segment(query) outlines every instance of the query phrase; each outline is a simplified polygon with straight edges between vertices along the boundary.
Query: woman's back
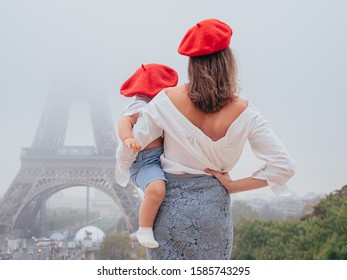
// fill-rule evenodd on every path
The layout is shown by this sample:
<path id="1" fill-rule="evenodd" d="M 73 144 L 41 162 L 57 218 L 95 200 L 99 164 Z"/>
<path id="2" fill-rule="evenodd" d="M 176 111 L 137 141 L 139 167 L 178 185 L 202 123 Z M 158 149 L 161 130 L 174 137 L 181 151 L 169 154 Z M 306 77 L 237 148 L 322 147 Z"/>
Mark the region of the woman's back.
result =
<path id="1" fill-rule="evenodd" d="M 213 141 L 217 141 L 224 137 L 232 123 L 237 119 L 248 106 L 248 102 L 244 99 L 238 98 L 236 100 L 225 105 L 220 111 L 212 113 L 206 113 L 197 108 L 194 104 L 190 99 L 187 93 L 185 85 L 181 85 L 173 88 L 166 89 L 165 92 L 173 104 L 181 113 L 185 117 L 195 126 L 199 129 L 208 137 Z"/>

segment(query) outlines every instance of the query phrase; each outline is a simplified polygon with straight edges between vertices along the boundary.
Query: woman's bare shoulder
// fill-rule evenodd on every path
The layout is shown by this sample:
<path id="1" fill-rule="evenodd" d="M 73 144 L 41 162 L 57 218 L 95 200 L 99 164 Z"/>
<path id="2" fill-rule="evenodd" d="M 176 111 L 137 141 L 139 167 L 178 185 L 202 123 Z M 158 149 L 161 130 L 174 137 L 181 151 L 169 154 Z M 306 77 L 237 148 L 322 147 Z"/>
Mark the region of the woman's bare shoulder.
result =
<path id="1" fill-rule="evenodd" d="M 164 91 L 169 99 L 171 100 L 171 102 L 177 106 L 179 106 L 179 104 L 183 102 L 187 102 L 189 98 L 186 91 L 186 86 L 184 85 L 178 85 L 178 86 L 165 89 Z"/>
<path id="2" fill-rule="evenodd" d="M 243 107 L 247 107 L 249 102 L 249 101 L 243 98 L 239 97 L 237 97 L 236 102 L 238 105 L 238 106 Z"/>
<path id="3" fill-rule="evenodd" d="M 238 97 L 232 102 L 228 103 L 228 105 L 223 108 L 222 111 L 231 111 L 235 113 L 237 115 L 241 113 L 245 110 L 247 109 L 248 105 L 248 100 Z"/>
<path id="4" fill-rule="evenodd" d="M 185 92 L 185 85 L 176 85 L 178 86 L 167 88 L 163 91 L 167 94 L 166 95 L 171 99 L 174 98 L 178 98 L 176 97 L 183 95 L 181 94 Z"/>

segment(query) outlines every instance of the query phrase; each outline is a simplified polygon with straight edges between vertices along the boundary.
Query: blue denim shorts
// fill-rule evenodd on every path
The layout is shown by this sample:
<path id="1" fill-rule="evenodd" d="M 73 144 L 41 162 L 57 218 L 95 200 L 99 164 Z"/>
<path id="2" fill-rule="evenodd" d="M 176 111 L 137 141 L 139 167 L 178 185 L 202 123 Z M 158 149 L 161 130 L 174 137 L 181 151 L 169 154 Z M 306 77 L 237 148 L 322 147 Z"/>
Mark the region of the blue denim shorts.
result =
<path id="1" fill-rule="evenodd" d="M 157 147 L 148 150 L 140 151 L 138 154 L 135 161 L 130 169 L 130 176 L 133 183 L 139 187 L 144 192 L 149 183 L 158 180 L 162 180 L 167 181 L 163 170 L 161 166 L 160 157 L 163 152 L 163 147 Z"/>

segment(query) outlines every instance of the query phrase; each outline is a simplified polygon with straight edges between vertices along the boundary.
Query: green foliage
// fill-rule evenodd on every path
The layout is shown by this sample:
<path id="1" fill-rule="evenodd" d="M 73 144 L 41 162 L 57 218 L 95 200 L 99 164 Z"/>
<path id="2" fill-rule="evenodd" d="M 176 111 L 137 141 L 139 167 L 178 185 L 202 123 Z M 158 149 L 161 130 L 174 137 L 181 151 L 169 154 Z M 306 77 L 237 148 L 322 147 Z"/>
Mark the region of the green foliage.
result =
<path id="1" fill-rule="evenodd" d="M 131 259 L 130 254 L 130 238 L 128 234 L 124 233 L 121 233 L 115 232 L 113 233 L 105 236 L 101 244 L 100 249 L 100 258 L 103 259 L 114 260 Z"/>
<path id="2" fill-rule="evenodd" d="M 347 195 L 340 195 L 336 193 L 328 196 L 319 203 L 315 208 L 313 214 L 309 217 L 302 220 L 290 220 L 282 222 L 241 219 L 235 224 L 234 235 L 234 244 L 233 248 L 232 259 L 253 259 L 276 260 L 335 259 L 347 259 Z"/>
<path id="3" fill-rule="evenodd" d="M 135 259 L 146 260 L 147 258 L 147 253 L 146 248 L 140 245 L 136 246 L 135 245 L 136 254 L 137 258 Z"/>

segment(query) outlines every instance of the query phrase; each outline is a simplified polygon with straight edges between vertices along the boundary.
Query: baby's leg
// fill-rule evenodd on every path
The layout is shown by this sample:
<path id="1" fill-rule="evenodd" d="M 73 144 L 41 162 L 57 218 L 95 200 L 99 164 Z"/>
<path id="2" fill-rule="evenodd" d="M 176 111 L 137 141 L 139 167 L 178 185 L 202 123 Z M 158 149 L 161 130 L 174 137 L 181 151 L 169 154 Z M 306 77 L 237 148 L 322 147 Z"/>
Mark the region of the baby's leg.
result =
<path id="1" fill-rule="evenodd" d="M 153 224 L 159 208 L 162 202 L 165 197 L 165 181 L 161 180 L 157 180 L 150 183 L 146 188 L 144 194 L 144 198 L 142 202 L 140 207 L 139 218 L 139 229 L 137 233 L 137 238 L 141 245 L 150 248 L 155 248 L 159 246 L 158 242 L 154 240 L 153 231 Z"/>

